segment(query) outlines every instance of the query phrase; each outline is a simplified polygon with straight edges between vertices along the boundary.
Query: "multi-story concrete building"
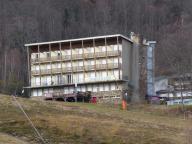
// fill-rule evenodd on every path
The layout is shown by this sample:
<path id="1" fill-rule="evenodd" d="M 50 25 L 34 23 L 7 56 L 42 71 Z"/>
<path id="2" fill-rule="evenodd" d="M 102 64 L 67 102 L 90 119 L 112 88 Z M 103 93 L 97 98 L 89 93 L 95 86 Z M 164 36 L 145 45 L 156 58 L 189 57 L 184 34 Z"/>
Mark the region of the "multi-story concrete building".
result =
<path id="1" fill-rule="evenodd" d="M 31 96 L 43 96 L 48 93 L 48 94 L 52 94 L 63 95 L 73 93 L 75 90 L 84 92 L 89 91 L 93 92 L 96 96 L 100 95 L 111 96 L 113 95 L 114 96 L 120 97 L 123 90 L 131 88 L 137 90 L 139 85 L 139 55 L 138 44 L 134 43 L 131 39 L 119 34 L 115 35 L 110 35 L 67 40 L 55 41 L 40 43 L 26 44 L 28 52 L 28 64 L 29 82 L 29 86 L 25 88 L 29 90 Z"/>

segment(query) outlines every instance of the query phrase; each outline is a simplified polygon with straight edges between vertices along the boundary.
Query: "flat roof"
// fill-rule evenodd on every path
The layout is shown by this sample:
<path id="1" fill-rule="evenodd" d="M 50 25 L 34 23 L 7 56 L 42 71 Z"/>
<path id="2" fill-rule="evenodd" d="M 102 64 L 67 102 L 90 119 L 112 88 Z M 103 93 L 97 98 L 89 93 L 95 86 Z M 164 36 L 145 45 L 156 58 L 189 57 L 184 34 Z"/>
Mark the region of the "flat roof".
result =
<path id="1" fill-rule="evenodd" d="M 28 47 L 29 46 L 43 45 L 50 44 L 58 43 L 71 42 L 76 41 L 89 40 L 94 39 L 107 38 L 118 37 L 122 37 L 124 39 L 133 43 L 133 41 L 127 37 L 120 34 L 116 34 L 114 35 L 106 35 L 102 36 L 88 37 L 84 38 L 72 39 L 63 40 L 55 41 L 45 42 L 35 43 L 25 44 L 24 46 Z"/>

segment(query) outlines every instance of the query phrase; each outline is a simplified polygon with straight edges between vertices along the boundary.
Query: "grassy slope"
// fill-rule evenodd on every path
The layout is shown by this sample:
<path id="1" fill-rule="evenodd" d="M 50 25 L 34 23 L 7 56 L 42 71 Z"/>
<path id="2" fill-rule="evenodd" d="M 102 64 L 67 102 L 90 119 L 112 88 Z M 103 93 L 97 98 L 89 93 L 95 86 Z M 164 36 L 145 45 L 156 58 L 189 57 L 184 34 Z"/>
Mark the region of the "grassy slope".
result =
<path id="1" fill-rule="evenodd" d="M 191 120 L 184 120 L 179 117 L 171 116 L 167 116 L 162 109 L 154 108 L 157 110 L 149 111 L 152 107 L 142 108 L 125 111 L 120 110 L 101 105 L 97 105 L 77 103 L 49 102 L 24 99 L 19 98 L 19 100 L 45 139 L 51 144 L 58 143 L 63 143 L 76 144 L 81 143 L 86 144 L 107 144 L 109 143 L 120 144 L 179 144 L 190 143 L 190 129 Z M 28 143 L 40 143 L 30 126 L 20 111 L 11 97 L 5 96 L 0 96 L 0 142 L 5 141 L 6 138 L 1 136 L 1 135 L 6 134 L 7 139 L 13 139 L 14 136 L 17 140 L 20 139 L 24 144 L 24 141 L 28 141 Z"/>

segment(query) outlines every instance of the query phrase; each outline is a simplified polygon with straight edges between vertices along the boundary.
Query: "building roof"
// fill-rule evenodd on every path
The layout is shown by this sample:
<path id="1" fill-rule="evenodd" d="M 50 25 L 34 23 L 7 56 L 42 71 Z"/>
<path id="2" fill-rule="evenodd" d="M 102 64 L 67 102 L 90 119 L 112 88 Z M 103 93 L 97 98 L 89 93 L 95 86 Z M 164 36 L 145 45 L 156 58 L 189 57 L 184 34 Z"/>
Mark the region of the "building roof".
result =
<path id="1" fill-rule="evenodd" d="M 84 38 L 72 39 L 63 40 L 55 41 L 45 42 L 35 43 L 25 44 L 26 47 L 31 46 L 42 45 L 49 44 L 60 43 L 69 42 L 78 41 L 87 40 L 96 39 L 105 38 L 120 37 L 128 41 L 133 42 L 130 38 L 127 37 L 120 34 L 116 34 L 114 35 L 106 35 L 102 36 L 88 37 Z"/>

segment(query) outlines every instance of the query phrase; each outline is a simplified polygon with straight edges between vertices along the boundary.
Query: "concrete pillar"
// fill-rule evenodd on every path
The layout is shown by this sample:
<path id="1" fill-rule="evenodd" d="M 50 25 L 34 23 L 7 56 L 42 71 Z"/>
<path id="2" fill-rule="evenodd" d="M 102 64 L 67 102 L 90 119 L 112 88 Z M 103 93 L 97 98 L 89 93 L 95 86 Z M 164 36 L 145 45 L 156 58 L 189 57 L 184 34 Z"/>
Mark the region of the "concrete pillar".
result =
<path id="1" fill-rule="evenodd" d="M 133 94 L 131 100 L 131 102 L 136 103 L 140 102 L 139 87 L 139 78 L 140 74 L 139 73 L 139 44 L 135 43 L 133 44 L 132 59 L 133 57 L 132 62 L 132 78 Z"/>

